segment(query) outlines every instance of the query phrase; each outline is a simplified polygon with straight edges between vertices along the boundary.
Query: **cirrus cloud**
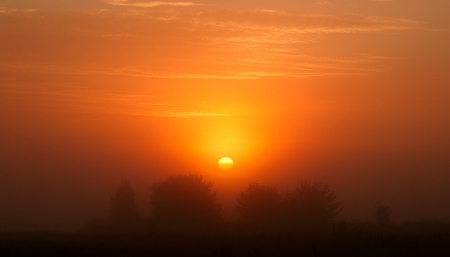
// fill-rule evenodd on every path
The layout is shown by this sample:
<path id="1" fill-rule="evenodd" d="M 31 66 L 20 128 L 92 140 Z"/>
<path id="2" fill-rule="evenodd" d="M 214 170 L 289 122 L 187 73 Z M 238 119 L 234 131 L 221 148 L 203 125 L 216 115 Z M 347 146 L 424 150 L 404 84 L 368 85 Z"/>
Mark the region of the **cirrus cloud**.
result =
<path id="1" fill-rule="evenodd" d="M 406 33 L 428 29 L 423 22 L 399 18 L 351 15 L 344 16 L 294 13 L 253 10 L 248 11 L 210 10 L 203 8 L 190 9 L 171 7 L 125 10 L 114 10 L 84 13 L 57 14 L 45 13 L 4 13 L 0 15 L 0 37 L 4 39 L 0 43 L 0 70 L 11 73 L 18 72 L 91 75 L 96 74 L 141 77 L 188 79 L 252 79 L 264 77 L 308 77 L 338 75 L 362 75 L 385 70 L 392 56 L 386 55 L 384 59 L 369 57 L 384 55 L 379 53 L 372 53 L 366 49 L 357 50 L 358 44 L 349 43 L 344 46 L 329 43 L 331 39 L 351 37 L 356 34 L 366 35 L 373 34 L 383 35 L 387 32 Z M 136 4 L 136 2 L 114 0 L 118 4 Z M 321 51 L 313 50 L 320 47 Z"/>
<path id="2" fill-rule="evenodd" d="M 180 7 L 191 6 L 200 5 L 192 2 L 173 2 L 153 1 L 140 1 L 120 0 L 104 0 L 104 2 L 110 5 L 119 6 L 138 7 L 149 8 L 161 6 L 175 6 Z"/>

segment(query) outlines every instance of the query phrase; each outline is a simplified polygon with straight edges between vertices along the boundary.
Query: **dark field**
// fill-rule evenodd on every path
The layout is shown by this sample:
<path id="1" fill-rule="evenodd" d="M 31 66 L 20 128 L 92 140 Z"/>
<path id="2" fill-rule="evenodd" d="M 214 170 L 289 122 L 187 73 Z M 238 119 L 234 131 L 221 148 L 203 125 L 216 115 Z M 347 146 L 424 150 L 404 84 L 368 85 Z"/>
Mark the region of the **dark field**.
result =
<path id="1" fill-rule="evenodd" d="M 450 235 L 446 233 L 434 233 L 423 235 L 380 234 L 376 235 L 340 235 L 336 234 L 320 235 L 303 235 L 290 233 L 274 235 L 160 235 L 153 234 L 125 235 L 71 233 L 1 233 L 0 256 L 450 256 Z"/>

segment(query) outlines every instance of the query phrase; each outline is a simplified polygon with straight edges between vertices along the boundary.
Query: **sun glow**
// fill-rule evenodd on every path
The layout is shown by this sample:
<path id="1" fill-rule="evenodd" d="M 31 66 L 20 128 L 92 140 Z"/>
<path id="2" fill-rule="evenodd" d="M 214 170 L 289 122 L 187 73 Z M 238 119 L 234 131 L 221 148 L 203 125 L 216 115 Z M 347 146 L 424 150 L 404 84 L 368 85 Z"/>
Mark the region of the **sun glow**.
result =
<path id="1" fill-rule="evenodd" d="M 233 168 L 234 164 L 233 160 L 231 158 L 227 157 L 224 157 L 219 160 L 218 165 L 221 170 L 229 170 Z"/>

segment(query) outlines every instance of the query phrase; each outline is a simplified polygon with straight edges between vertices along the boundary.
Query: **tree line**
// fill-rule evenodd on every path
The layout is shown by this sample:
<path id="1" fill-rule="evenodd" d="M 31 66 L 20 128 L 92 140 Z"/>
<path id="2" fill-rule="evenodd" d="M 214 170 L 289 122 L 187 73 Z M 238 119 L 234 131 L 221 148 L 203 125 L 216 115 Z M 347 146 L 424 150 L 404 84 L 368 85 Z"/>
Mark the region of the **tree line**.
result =
<path id="1" fill-rule="evenodd" d="M 101 224 L 99 220 L 90 221 L 89 228 L 104 226 L 116 231 L 132 231 L 142 228 L 145 219 L 155 227 L 168 231 L 205 231 L 216 230 L 223 227 L 226 223 L 222 205 L 218 202 L 217 192 L 213 191 L 213 183 L 204 181 L 201 175 L 178 175 L 169 177 L 162 181 L 153 183 L 150 188 L 150 202 L 152 213 L 151 218 L 143 219 L 139 214 L 134 195 L 131 185 L 126 180 L 120 183 L 111 201 L 108 221 Z M 235 225 L 242 229 L 250 230 L 299 229 L 323 228 L 332 226 L 342 208 L 334 191 L 330 189 L 329 185 L 318 182 L 301 181 L 296 189 L 283 194 L 275 187 L 260 184 L 256 182 L 250 184 L 238 193 L 234 210 L 238 215 Z M 378 222 L 385 224 L 389 223 L 389 206 L 378 205 L 376 210 Z"/>

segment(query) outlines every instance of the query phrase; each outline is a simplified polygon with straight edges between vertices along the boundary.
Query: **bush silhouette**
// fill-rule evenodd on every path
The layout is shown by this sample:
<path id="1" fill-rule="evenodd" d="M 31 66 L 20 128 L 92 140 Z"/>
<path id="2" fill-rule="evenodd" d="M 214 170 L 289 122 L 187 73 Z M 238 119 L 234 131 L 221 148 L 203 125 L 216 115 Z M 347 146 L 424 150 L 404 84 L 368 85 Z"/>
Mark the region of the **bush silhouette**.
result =
<path id="1" fill-rule="evenodd" d="M 150 203 L 152 207 L 154 220 L 159 223 L 177 229 L 202 229 L 211 228 L 223 221 L 223 213 L 222 208 L 218 201 L 216 193 L 211 191 L 212 183 L 206 183 L 202 181 L 202 177 L 197 175 L 178 175 L 170 177 L 164 181 L 155 183 L 151 187 L 151 192 Z"/>
<path id="2" fill-rule="evenodd" d="M 279 223 L 281 216 L 280 216 L 282 208 L 282 197 L 277 188 L 261 185 L 255 183 L 251 183 L 243 190 L 241 190 L 237 198 L 237 203 L 235 206 L 235 210 L 239 216 L 239 222 L 251 227 L 266 227 L 275 226 Z"/>
<path id="3" fill-rule="evenodd" d="M 336 202 L 336 193 L 329 190 L 329 185 L 318 182 L 311 184 L 306 181 L 302 181 L 300 186 L 295 191 L 286 193 L 285 202 L 285 211 L 287 219 L 291 225 L 308 226 L 314 226 L 326 224 L 332 222 L 342 209 L 339 202 Z"/>
<path id="4" fill-rule="evenodd" d="M 390 216 L 391 212 L 389 208 L 389 206 L 381 205 L 383 204 L 378 203 L 375 208 L 375 220 L 377 225 L 381 227 L 385 227 L 389 225 L 390 221 Z"/>
<path id="5" fill-rule="evenodd" d="M 119 184 L 114 196 L 111 201 L 111 205 L 109 213 L 109 220 L 110 224 L 114 230 L 126 231 L 135 229 L 137 225 L 141 218 L 139 214 L 135 199 L 134 193 L 131 186 L 128 181 L 124 180 Z"/>

